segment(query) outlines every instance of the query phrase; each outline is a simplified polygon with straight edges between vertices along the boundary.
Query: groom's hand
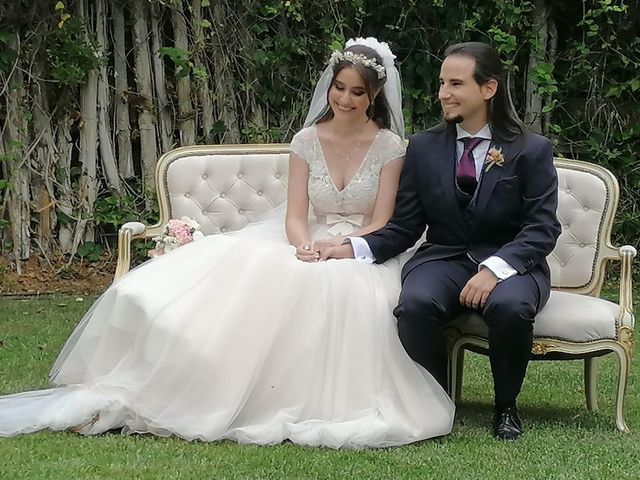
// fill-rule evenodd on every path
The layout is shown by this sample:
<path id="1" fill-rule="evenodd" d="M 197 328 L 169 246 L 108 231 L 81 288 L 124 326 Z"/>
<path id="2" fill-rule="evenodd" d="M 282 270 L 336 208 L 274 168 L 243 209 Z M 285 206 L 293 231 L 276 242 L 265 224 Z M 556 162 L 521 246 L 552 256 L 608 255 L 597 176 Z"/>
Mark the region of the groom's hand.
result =
<path id="1" fill-rule="evenodd" d="M 484 306 L 489 295 L 498 282 L 498 278 L 495 275 L 489 268 L 484 267 L 467 282 L 460 294 L 460 303 L 466 307 L 475 309 L 484 307 Z"/>
<path id="2" fill-rule="evenodd" d="M 350 242 L 339 245 L 326 245 L 320 248 L 320 260 L 326 260 L 331 258 L 336 259 L 354 258 L 353 248 Z"/>

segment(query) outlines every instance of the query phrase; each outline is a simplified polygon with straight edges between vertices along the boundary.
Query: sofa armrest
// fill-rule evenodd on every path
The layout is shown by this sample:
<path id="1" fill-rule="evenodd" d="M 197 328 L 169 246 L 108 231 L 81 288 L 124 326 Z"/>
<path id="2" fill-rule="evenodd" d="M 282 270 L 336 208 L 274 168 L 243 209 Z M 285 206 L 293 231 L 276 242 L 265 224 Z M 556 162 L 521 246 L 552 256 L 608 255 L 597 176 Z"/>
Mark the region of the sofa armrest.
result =
<path id="1" fill-rule="evenodd" d="M 131 255 L 131 243 L 133 239 L 142 238 L 147 238 L 156 234 L 155 229 L 157 228 L 149 227 L 140 222 L 135 221 L 125 223 L 120 229 L 118 233 L 118 254 L 116 270 L 114 276 L 114 282 L 130 270 Z"/>
<path id="2" fill-rule="evenodd" d="M 624 245 L 618 249 L 622 265 L 621 266 L 619 293 L 619 325 L 631 327 L 634 325 L 625 325 L 625 319 L 633 318 L 633 306 L 632 283 L 632 263 L 637 254 L 637 250 L 632 245 Z"/>

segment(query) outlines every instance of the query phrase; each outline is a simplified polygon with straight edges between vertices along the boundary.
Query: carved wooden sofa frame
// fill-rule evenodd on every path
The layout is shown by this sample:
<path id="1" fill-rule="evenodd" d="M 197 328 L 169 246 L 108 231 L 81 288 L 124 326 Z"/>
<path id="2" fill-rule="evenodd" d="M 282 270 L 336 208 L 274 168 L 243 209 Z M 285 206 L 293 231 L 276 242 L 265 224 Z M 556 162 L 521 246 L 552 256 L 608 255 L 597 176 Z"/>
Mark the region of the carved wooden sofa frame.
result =
<path id="1" fill-rule="evenodd" d="M 597 408 L 596 391 L 596 357 L 612 353 L 618 358 L 619 366 L 616 406 L 616 427 L 622 431 L 628 431 L 624 418 L 624 403 L 633 349 L 633 317 L 631 265 L 637 251 L 631 246 L 613 247 L 610 236 L 619 196 L 618 182 L 606 168 L 588 163 L 560 158 L 555 160 L 559 175 L 559 200 L 558 217 L 562 225 L 562 233 L 554 250 L 548 258 L 552 273 L 553 292 L 548 304 L 540 313 L 535 324 L 532 356 L 536 358 L 584 360 L 584 377 L 587 409 L 594 412 Z M 286 197 L 288 144 L 266 145 L 231 145 L 182 147 L 167 153 L 159 159 L 156 170 L 156 185 L 160 215 L 158 223 L 149 227 L 139 222 L 129 222 L 120 229 L 116 280 L 129 270 L 132 239 L 153 238 L 160 233 L 169 219 L 188 215 L 200 223 L 205 234 L 222 233 L 242 228 L 265 212 L 284 201 Z M 450 330 L 452 341 L 450 351 L 450 394 L 458 401 L 461 393 L 464 352 L 470 350 L 486 354 L 488 347 L 486 327 L 479 315 L 466 315 L 456 320 Z M 618 304 L 599 299 L 609 261 L 621 261 Z"/>

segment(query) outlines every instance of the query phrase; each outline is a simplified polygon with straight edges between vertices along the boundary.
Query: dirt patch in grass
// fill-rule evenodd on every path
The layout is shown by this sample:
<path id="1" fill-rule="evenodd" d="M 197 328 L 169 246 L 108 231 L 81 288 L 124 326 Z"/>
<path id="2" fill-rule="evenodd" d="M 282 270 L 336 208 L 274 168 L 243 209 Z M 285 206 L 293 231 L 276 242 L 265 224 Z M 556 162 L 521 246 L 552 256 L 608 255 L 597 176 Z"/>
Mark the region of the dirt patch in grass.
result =
<path id="1" fill-rule="evenodd" d="M 52 258 L 48 260 L 40 257 L 33 257 L 28 260 L 21 262 L 21 275 L 18 275 L 15 263 L 4 257 L 0 257 L 0 295 L 34 295 L 56 293 L 63 293 L 85 295 L 101 293 L 111 284 L 115 270 L 115 260 L 106 255 L 97 262 L 90 262 L 77 258 L 71 261 L 65 257 Z"/>

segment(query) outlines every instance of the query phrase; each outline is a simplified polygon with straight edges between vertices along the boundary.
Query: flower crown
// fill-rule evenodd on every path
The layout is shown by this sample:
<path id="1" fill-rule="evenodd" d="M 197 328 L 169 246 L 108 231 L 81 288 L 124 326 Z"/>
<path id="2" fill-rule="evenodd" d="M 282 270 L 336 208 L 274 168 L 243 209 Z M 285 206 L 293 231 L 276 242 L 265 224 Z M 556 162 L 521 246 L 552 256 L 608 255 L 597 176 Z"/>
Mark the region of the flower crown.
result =
<path id="1" fill-rule="evenodd" d="M 329 65 L 332 66 L 337 64 L 341 61 L 347 61 L 353 64 L 357 63 L 374 70 L 377 74 L 378 79 L 383 79 L 386 75 L 386 71 L 384 66 L 378 64 L 377 60 L 374 58 L 369 58 L 362 54 L 356 53 L 349 51 L 339 51 L 335 50 L 332 54 L 329 61 Z"/>

